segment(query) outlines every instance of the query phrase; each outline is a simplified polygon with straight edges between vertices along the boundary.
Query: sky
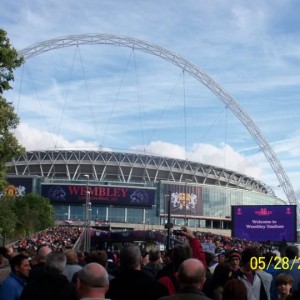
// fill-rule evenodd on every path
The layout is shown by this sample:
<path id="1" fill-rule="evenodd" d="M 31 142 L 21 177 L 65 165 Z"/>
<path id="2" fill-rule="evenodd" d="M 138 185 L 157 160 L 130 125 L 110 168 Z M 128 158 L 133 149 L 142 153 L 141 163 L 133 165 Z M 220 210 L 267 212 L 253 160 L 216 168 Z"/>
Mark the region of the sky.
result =
<path id="1" fill-rule="evenodd" d="M 13 103 L 21 121 L 15 132 L 16 137 L 27 150 L 64 149 L 98 149 L 116 151 L 149 153 L 210 164 L 239 172 L 255 178 L 270 186 L 280 198 L 286 199 L 275 173 L 261 150 L 247 129 L 225 104 L 205 86 L 186 71 L 159 56 L 144 52 L 129 46 L 78 43 L 77 45 L 43 52 L 26 60 L 24 65 L 16 71 L 12 90 L 4 94 L 5 98 Z M 105 34 L 121 38 L 123 42 L 127 37 L 166 49 L 184 58 L 203 71 L 232 96 L 255 123 L 276 154 L 286 173 L 298 198 L 300 194 L 300 127 L 300 107 L 299 103 L 300 87 L 300 19 L 298 15 L 300 4 L 297 0 L 248 1 L 158 0 L 129 1 L 113 0 L 60 1 L 38 0 L 16 1 L 0 0 L 1 9 L 0 26 L 6 31 L 12 45 L 19 51 L 33 45 L 48 41 L 50 45 L 57 45 L 58 40 L 65 44 L 70 39 L 83 41 L 89 34 Z"/>

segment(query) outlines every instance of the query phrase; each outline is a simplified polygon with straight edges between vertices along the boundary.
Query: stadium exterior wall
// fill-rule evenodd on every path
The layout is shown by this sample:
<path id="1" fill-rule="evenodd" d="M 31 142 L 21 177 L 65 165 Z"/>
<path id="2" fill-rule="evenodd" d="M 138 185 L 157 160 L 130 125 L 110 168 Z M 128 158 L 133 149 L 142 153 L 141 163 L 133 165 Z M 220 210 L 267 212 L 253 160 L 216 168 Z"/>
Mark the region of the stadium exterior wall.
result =
<path id="1" fill-rule="evenodd" d="M 128 224 L 134 224 L 148 228 L 166 223 L 168 210 L 170 206 L 172 223 L 179 226 L 186 224 L 191 227 L 207 229 L 229 229 L 231 220 L 231 205 L 262 205 L 287 204 L 282 200 L 276 197 L 271 189 L 263 183 L 243 174 L 213 166 L 187 161 L 150 155 L 99 151 L 31 151 L 7 163 L 7 175 L 10 185 L 6 192 L 12 195 L 20 196 L 29 192 L 35 192 L 45 197 L 51 198 L 48 190 L 55 191 L 56 198 L 66 198 L 62 201 L 50 199 L 54 206 L 57 220 L 85 220 L 84 203 L 86 199 L 83 192 L 88 190 L 91 198 L 91 220 L 95 222 L 106 223 L 114 222 Z M 69 191 L 73 191 L 72 198 Z"/>

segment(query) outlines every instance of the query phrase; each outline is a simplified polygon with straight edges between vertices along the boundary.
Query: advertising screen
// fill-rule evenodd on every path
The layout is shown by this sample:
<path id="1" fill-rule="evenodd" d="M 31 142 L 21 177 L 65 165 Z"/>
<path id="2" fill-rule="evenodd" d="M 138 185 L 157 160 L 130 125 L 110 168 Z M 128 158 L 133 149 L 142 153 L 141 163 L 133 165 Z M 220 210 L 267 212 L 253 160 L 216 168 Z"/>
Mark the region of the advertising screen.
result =
<path id="1" fill-rule="evenodd" d="M 88 185 L 89 201 L 94 205 L 111 205 L 149 207 L 155 204 L 155 188 L 142 188 L 136 187 L 114 186 L 100 186 Z M 42 196 L 49 199 L 51 203 L 68 204 L 85 204 L 87 187 L 83 185 L 65 184 L 67 185 L 46 184 L 42 184 L 41 191 Z"/>
<path id="2" fill-rule="evenodd" d="M 274 242 L 282 242 L 280 241 L 293 242 L 296 240 L 296 205 L 256 205 L 250 206 L 232 206 L 232 236 L 236 238 L 244 239 L 252 241 L 263 242 L 269 241 Z"/>

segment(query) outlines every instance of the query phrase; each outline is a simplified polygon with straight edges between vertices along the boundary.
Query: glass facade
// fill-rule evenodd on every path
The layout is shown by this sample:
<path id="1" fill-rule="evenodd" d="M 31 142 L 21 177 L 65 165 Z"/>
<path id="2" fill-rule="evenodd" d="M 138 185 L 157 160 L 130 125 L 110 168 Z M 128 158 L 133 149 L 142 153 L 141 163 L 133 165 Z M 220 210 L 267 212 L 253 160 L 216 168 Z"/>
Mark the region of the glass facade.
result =
<path id="1" fill-rule="evenodd" d="M 157 181 L 146 184 L 148 185 L 120 182 L 106 182 L 90 183 L 93 189 L 88 189 L 87 181 L 71 180 L 54 180 L 50 186 L 60 193 L 52 194 L 60 199 L 48 197 L 54 206 L 56 220 L 60 221 L 67 220 L 84 221 L 87 217 L 85 211 L 87 202 L 89 211 L 88 216 L 91 221 L 137 224 L 141 224 L 142 228 L 153 225 L 165 225 L 168 221 L 168 212 L 170 208 L 170 222 L 177 226 L 187 225 L 196 228 L 212 228 L 229 229 L 231 218 L 231 205 L 283 205 L 288 203 L 269 194 L 244 189 L 203 184 L 197 184 L 187 179 L 183 182 Z M 24 191 L 35 192 L 43 196 L 41 185 L 45 186 L 45 181 L 40 178 L 24 178 L 15 176 L 12 181 L 16 186 L 15 190 L 24 184 Z M 115 191 L 112 195 L 106 194 L 94 200 L 99 187 L 108 191 Z M 126 200 L 120 201 L 121 196 Z M 87 192 L 90 198 L 86 198 Z M 130 191 L 130 195 L 125 194 Z"/>
<path id="2" fill-rule="evenodd" d="M 192 214 L 182 215 L 171 215 L 171 222 L 177 226 L 182 226 L 186 223 L 188 226 L 196 228 L 217 228 L 226 229 L 230 228 L 231 210 L 231 205 L 254 205 L 258 204 L 273 205 L 277 204 L 281 205 L 286 204 L 283 200 L 272 196 L 255 192 L 239 189 L 221 187 L 213 186 L 201 185 L 199 201 L 202 201 L 203 209 L 203 214 L 199 215 Z M 167 223 L 168 205 L 168 201 L 169 195 L 164 195 L 164 183 L 161 183 L 161 186 L 157 188 L 157 193 L 155 204 L 151 207 L 140 208 L 132 207 L 123 207 L 110 205 L 108 206 L 91 206 L 91 220 L 99 221 L 112 222 L 135 224 L 144 224 L 145 229 L 152 225 L 163 225 Z M 64 220 L 68 219 L 75 220 L 84 220 L 85 216 L 85 206 L 63 205 L 54 205 L 57 220 Z M 190 185 L 186 185 L 187 191 L 190 186 L 195 186 L 195 184 Z"/>

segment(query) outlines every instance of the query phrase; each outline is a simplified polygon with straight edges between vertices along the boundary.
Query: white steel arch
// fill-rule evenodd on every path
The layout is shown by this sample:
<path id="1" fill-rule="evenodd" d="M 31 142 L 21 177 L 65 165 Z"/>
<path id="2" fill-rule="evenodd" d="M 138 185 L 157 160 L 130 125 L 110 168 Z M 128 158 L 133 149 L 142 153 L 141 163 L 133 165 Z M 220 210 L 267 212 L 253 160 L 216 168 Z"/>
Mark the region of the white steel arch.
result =
<path id="1" fill-rule="evenodd" d="M 246 128 L 252 137 L 256 142 L 274 171 L 285 194 L 290 204 L 297 204 L 296 195 L 289 179 L 282 165 L 273 149 L 268 142 L 261 131 L 249 115 L 231 95 L 227 91 L 200 68 L 185 58 L 173 52 L 158 45 L 145 41 L 125 36 L 105 34 L 93 34 L 72 35 L 60 37 L 35 44 L 25 48 L 18 53 L 24 56 L 25 60 L 51 50 L 79 45 L 88 45 L 101 44 L 125 47 L 142 51 L 159 57 L 177 66 L 194 77 L 202 83 L 224 103 L 236 116 Z"/>

